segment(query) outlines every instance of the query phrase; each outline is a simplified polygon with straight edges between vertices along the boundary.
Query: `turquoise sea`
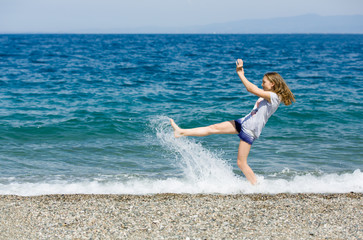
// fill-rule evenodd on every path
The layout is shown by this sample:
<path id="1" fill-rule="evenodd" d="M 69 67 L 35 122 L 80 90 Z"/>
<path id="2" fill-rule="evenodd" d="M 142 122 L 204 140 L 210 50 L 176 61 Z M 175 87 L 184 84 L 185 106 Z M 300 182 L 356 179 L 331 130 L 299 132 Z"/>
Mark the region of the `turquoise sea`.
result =
<path id="1" fill-rule="evenodd" d="M 363 35 L 304 34 L 238 35 L 75 35 L 20 34 L 16 35 L 0 35 L 0 194 L 33 195 L 63 193 L 151 194 L 156 193 L 275 193 L 286 192 L 297 193 L 314 192 L 318 193 L 363 192 Z M 243 57 L 246 77 L 260 87 L 263 74 L 270 71 L 277 71 L 283 76 L 296 97 L 296 103 L 290 106 L 282 105 L 267 123 L 260 137 L 253 145 L 248 162 L 258 176 L 259 185 L 251 186 L 237 167 L 236 160 L 239 139 L 237 135 L 217 135 L 201 138 L 193 137 L 174 139 L 168 118 L 173 118 L 182 127 L 188 128 L 212 124 L 242 117 L 251 110 L 257 98 L 246 91 L 235 72 L 235 60 Z"/>

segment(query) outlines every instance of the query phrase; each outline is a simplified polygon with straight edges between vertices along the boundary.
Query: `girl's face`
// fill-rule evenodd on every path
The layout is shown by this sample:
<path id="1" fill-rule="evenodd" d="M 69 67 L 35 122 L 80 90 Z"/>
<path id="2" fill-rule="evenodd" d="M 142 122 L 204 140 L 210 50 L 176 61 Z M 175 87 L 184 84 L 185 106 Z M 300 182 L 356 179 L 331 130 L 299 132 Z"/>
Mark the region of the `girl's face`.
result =
<path id="1" fill-rule="evenodd" d="M 262 86 L 264 91 L 272 91 L 273 89 L 274 84 L 269 80 L 268 79 L 267 77 L 264 77 L 262 81 Z"/>

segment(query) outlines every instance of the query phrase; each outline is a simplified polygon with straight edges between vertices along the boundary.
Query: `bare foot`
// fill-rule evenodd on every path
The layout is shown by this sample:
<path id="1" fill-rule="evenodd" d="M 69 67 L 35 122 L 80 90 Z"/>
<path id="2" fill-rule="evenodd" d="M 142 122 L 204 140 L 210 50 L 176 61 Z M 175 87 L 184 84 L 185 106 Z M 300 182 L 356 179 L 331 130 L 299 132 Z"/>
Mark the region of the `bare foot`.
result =
<path id="1" fill-rule="evenodd" d="M 182 132 L 181 131 L 182 129 L 175 123 L 173 119 L 170 119 L 171 126 L 172 126 L 174 130 L 174 134 L 175 138 L 178 138 L 182 136 Z"/>

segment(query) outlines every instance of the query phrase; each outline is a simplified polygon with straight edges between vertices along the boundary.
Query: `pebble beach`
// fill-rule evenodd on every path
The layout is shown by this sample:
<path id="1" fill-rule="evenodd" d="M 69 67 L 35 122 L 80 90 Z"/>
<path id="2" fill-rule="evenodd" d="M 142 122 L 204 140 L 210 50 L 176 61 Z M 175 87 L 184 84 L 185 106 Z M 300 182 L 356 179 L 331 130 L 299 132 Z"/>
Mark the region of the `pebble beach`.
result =
<path id="1" fill-rule="evenodd" d="M 145 195 L 58 195 L 26 196 L 4 195 L 0 196 L 0 239 L 363 239 L 363 193 L 347 193 L 345 194 L 283 194 L 269 195 L 261 194 L 239 195 L 219 195 L 167 194 Z"/>

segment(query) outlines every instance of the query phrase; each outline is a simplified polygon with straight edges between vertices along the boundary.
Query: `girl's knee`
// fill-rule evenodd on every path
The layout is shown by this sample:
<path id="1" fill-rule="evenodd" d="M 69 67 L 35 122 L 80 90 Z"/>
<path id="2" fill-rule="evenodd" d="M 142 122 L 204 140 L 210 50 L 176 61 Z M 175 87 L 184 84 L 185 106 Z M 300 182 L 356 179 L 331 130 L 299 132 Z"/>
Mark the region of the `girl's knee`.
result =
<path id="1" fill-rule="evenodd" d="M 237 161 L 237 165 L 241 168 L 243 168 L 248 167 L 247 160 L 248 159 L 242 158 L 238 158 Z"/>
<path id="2" fill-rule="evenodd" d="M 217 124 L 213 124 L 213 125 L 208 126 L 208 131 L 213 134 L 215 134 L 219 132 L 219 130 L 220 130 L 218 125 Z"/>

